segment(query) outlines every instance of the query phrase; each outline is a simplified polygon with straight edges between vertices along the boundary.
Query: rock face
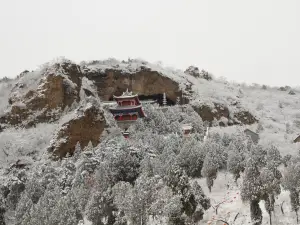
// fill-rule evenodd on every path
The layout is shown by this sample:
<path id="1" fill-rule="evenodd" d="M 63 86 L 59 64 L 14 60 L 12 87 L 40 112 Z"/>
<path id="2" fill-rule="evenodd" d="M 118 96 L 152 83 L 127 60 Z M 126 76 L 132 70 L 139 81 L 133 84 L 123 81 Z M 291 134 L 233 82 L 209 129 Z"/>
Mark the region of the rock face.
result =
<path id="1" fill-rule="evenodd" d="M 250 125 L 258 122 L 258 121 L 250 112 L 246 111 L 242 111 L 238 112 L 234 114 L 234 118 L 236 118 L 238 122 L 240 122 L 242 124 L 246 125 Z"/>
<path id="2" fill-rule="evenodd" d="M 159 73 L 151 70 L 147 68 L 143 68 L 135 73 L 124 73 L 120 70 L 116 70 L 108 69 L 104 71 L 106 72 L 101 71 L 89 70 L 88 68 L 84 68 L 83 71 L 87 78 L 94 81 L 97 87 L 98 93 L 101 99 L 105 101 L 112 100 L 113 95 L 121 95 L 128 88 L 129 90 L 144 96 L 151 96 L 166 93 L 169 99 L 176 103 L 177 96 L 178 97 L 182 98 L 183 94 L 182 90 L 180 90 L 178 83 L 167 77 L 163 76 Z M 183 102 L 188 104 L 188 99 L 183 97 Z"/>
<path id="3" fill-rule="evenodd" d="M 291 90 L 289 91 L 289 95 L 296 95 L 295 91 Z"/>
<path id="4" fill-rule="evenodd" d="M 214 103 L 214 108 L 209 107 L 211 106 L 205 105 L 197 106 L 193 106 L 194 110 L 199 114 L 203 121 L 206 121 L 211 122 L 215 120 L 219 121 L 225 118 L 228 120 L 228 124 L 224 124 L 223 120 L 219 122 L 219 126 L 232 125 L 242 124 L 249 125 L 258 122 L 258 120 L 250 113 L 246 111 L 242 111 L 235 113 L 234 112 L 231 116 L 229 109 L 225 106 L 219 105 L 221 104 Z"/>
<path id="5" fill-rule="evenodd" d="M 70 106 L 75 102 L 79 101 L 80 80 L 82 75 L 79 67 L 75 64 L 68 64 L 66 63 L 61 65 L 56 65 L 50 71 L 46 71 L 39 83 L 39 86 L 35 89 L 31 89 L 24 93 L 23 93 L 18 90 L 25 88 L 23 84 L 19 84 L 14 88 L 10 98 L 8 99 L 12 109 L 7 114 L 0 118 L 0 123 L 4 123 L 14 125 L 22 124 L 25 126 L 31 126 L 37 123 L 53 121 L 59 118 L 57 112 L 62 111 L 65 107 Z"/>
<path id="6" fill-rule="evenodd" d="M 197 107 L 195 105 L 194 109 L 200 116 L 204 122 L 205 121 L 211 122 L 215 119 L 219 120 L 222 117 L 229 118 L 229 111 L 227 107 L 222 107 L 222 106 L 218 104 L 214 104 L 215 108 L 214 110 L 210 108 L 210 107 L 206 105 L 201 105 L 203 106 Z"/>
<path id="7" fill-rule="evenodd" d="M 189 66 L 184 72 L 186 74 L 188 74 L 197 78 L 200 78 L 205 79 L 209 81 L 213 80 L 212 79 L 212 75 L 206 71 L 205 70 L 201 70 L 201 72 L 198 67 L 193 66 Z"/>
<path id="8" fill-rule="evenodd" d="M 99 144 L 99 138 L 106 125 L 102 109 L 99 105 L 95 104 L 87 107 L 86 99 L 92 98 L 99 102 L 99 98 L 104 101 L 112 100 L 113 95 L 121 95 L 127 88 L 145 98 L 166 93 L 169 102 L 175 102 L 180 98 L 182 104 L 189 103 L 189 96 L 193 96 L 193 92 L 192 83 L 183 77 L 180 84 L 169 77 L 162 75 L 160 71 L 155 71 L 145 66 L 141 66 L 137 69 L 127 70 L 109 68 L 93 67 L 93 65 L 87 66 L 87 64 L 80 66 L 69 61 L 65 61 L 46 67 L 36 78 L 36 83 L 26 77 L 33 73 L 27 71 L 21 74 L 17 81 L 19 81 L 12 90 L 9 100 L 10 107 L 7 113 L 0 117 L 0 129 L 11 126 L 19 126 L 28 127 L 33 126 L 38 123 L 46 123 L 58 120 L 62 117 L 62 113 L 71 113 L 80 103 L 81 107 L 77 111 L 76 117 L 74 117 L 64 124 L 56 136 L 56 145 L 52 144 L 49 149 L 56 155 L 60 157 L 64 156 L 68 152 L 72 153 L 78 140 L 83 148 L 91 141 L 93 145 Z M 227 107 L 215 103 L 213 108 L 205 105 L 194 107 L 194 110 L 202 117 L 203 121 L 207 121 L 211 122 L 217 120 L 221 126 L 237 124 L 241 123 L 246 124 L 251 124 L 257 122 L 256 118 L 246 111 L 240 111 L 236 113 L 231 113 Z M 193 72 L 198 73 L 198 69 L 190 68 L 189 73 Z"/>
<path id="9" fill-rule="evenodd" d="M 178 96 L 184 105 L 190 101 L 180 88 L 178 83 L 156 71 L 153 71 L 148 68 L 141 68 L 135 72 L 131 73 L 124 73 L 124 71 L 115 69 L 97 70 L 92 70 L 86 67 L 81 68 L 76 64 L 69 62 L 64 62 L 59 64 L 54 65 L 43 73 L 39 82 L 36 88 L 27 90 L 26 84 L 18 83 L 13 89 L 9 101 L 11 108 L 9 112 L 0 118 L 0 124 L 17 125 L 28 127 L 32 126 L 37 123 L 54 121 L 60 118 L 61 113 L 66 107 L 70 107 L 75 102 L 79 103 L 80 99 L 79 95 L 82 83 L 82 78 L 85 77 L 94 82 L 94 84 L 97 90 L 98 96 L 93 96 L 95 95 L 84 87 L 83 90 L 87 96 L 99 97 L 103 101 L 112 100 L 113 95 L 121 95 L 127 88 L 145 98 L 161 94 L 166 93 L 168 100 L 175 103 Z M 27 73 L 24 73 L 21 78 L 27 77 Z"/>
<path id="10" fill-rule="evenodd" d="M 63 124 L 62 128 L 58 132 L 49 149 L 48 150 L 53 152 L 53 154 L 59 157 L 64 157 L 68 153 L 73 153 L 75 149 L 75 145 L 79 142 L 82 148 L 86 147 L 91 140 L 94 147 L 99 144 L 100 137 L 102 133 L 106 126 L 106 124 L 103 112 L 100 107 L 90 104 L 85 108 L 81 108 L 77 110 L 75 118 L 74 118 Z"/>
<path id="11" fill-rule="evenodd" d="M 146 67 L 141 67 L 132 72 L 125 72 L 120 69 L 101 69 L 85 65 L 81 67 L 70 62 L 66 62 L 54 66 L 52 70 L 46 71 L 40 82 L 39 87 L 35 90 L 31 90 L 21 96 L 12 95 L 9 101 L 11 105 L 11 111 L 6 115 L 0 119 L 0 123 L 4 123 L 14 125 L 28 122 L 24 125 L 31 126 L 39 122 L 47 122 L 56 120 L 60 118 L 60 112 L 74 103 L 80 100 L 79 95 L 82 83 L 82 78 L 85 77 L 94 82 L 94 85 L 97 90 L 98 96 L 96 96 L 90 91 L 85 88 L 83 90 L 86 96 L 100 97 L 100 99 L 105 101 L 112 100 L 113 95 L 121 95 L 127 88 L 145 98 L 158 95 L 166 94 L 169 100 L 175 103 L 178 97 L 181 99 L 180 103 L 185 104 L 189 102 L 188 96 L 193 94 L 189 83 L 186 84 L 185 90 L 181 90 L 178 83 L 170 78 L 163 75 Z M 201 116 L 204 121 L 224 120 L 224 118 L 228 120 L 228 125 L 239 124 L 237 123 L 250 124 L 257 122 L 257 119 L 248 112 L 244 111 L 231 115 L 228 108 L 219 104 L 214 103 L 214 108 L 204 105 L 198 107 L 194 107 L 195 111 Z M 198 68 L 191 67 L 189 70 L 199 72 Z M 21 83 L 17 88 L 24 88 Z M 224 121 L 218 125 L 225 126 Z M 35 111 L 35 116 L 32 115 Z"/>
<path id="12" fill-rule="evenodd" d="M 90 90 L 86 87 L 82 88 L 82 83 L 83 75 L 79 66 L 73 63 L 65 62 L 66 63 L 56 64 L 45 70 L 37 84 L 36 88 L 26 89 L 26 84 L 18 83 L 12 91 L 9 101 L 11 106 L 10 111 L 0 118 L 0 123 L 7 125 L 17 125 L 29 127 L 42 122 L 48 123 L 60 119 L 64 110 L 68 110 L 74 103 L 77 104 L 81 101 L 80 96 L 82 90 L 84 98 L 81 106 L 70 120 L 64 123 L 54 139 L 55 143 L 51 145 L 50 149 L 52 149 L 54 155 L 61 157 L 65 156 L 67 152 L 72 153 L 77 142 L 79 142 L 83 148 L 91 141 L 93 145 L 97 145 L 101 134 L 106 124 L 102 109 L 97 101 L 99 102 L 99 97 L 94 95 L 92 90 Z M 95 103 L 85 103 L 90 101 L 86 101 L 92 98 Z"/>

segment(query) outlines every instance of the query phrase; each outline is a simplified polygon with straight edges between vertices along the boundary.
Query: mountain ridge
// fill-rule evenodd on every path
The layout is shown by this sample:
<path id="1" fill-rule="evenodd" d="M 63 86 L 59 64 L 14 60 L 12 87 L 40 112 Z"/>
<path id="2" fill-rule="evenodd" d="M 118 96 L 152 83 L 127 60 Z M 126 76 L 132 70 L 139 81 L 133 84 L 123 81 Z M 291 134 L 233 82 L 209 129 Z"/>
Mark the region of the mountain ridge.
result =
<path id="1" fill-rule="evenodd" d="M 85 62 L 77 64 L 65 59 L 61 59 L 57 61 L 47 63 L 38 70 L 31 72 L 24 72 L 18 78 L 0 82 L 0 140 L 1 178 L 6 187 L 11 190 L 7 201 L 13 200 L 12 204 L 17 204 L 15 199 L 24 189 L 23 172 L 31 175 L 33 168 L 42 168 L 46 164 L 57 165 L 58 172 L 62 169 L 60 163 L 64 162 L 67 169 L 74 172 L 73 165 L 68 167 L 73 155 L 75 160 L 78 148 L 84 150 L 82 154 L 83 168 L 90 166 L 95 167 L 99 166 L 101 157 L 120 147 L 128 154 L 129 168 L 135 168 L 137 162 L 130 157 L 139 157 L 138 148 L 146 149 L 147 156 L 155 157 L 161 147 L 165 139 L 172 140 L 171 145 L 175 148 L 177 138 L 181 140 L 180 131 L 181 123 L 193 123 L 200 134 L 204 121 L 209 122 L 211 134 L 218 133 L 213 138 L 219 141 L 221 137 L 240 135 L 247 128 L 258 133 L 260 137 L 259 144 L 266 148 L 275 144 L 282 155 L 298 155 L 299 144 L 292 142 L 300 133 L 300 107 L 299 90 L 295 89 L 293 95 L 289 94 L 290 88 L 281 89 L 262 86 L 247 86 L 213 78 L 209 73 L 190 66 L 186 71 L 173 70 L 139 60 L 121 61 L 114 60 Z M 159 98 L 165 92 L 170 104 L 165 113 L 157 108 L 148 109 L 152 114 L 150 121 L 138 121 L 131 130 L 137 143 L 124 142 L 112 116 L 104 106 L 103 101 L 111 100 L 112 95 L 119 95 L 128 88 L 129 88 L 144 98 Z M 201 138 L 195 133 L 190 143 L 185 146 L 189 153 L 200 146 L 206 149 L 200 142 Z M 187 106 L 187 110 L 182 113 L 180 106 L 173 105 L 179 96 L 182 105 Z M 127 180 L 128 174 L 121 172 L 120 176 Z M 136 174 L 130 174 L 129 182 L 136 178 Z M 154 144 L 147 137 L 157 138 Z M 140 129 L 146 137 L 139 136 Z M 158 126 L 162 133 L 155 133 Z M 151 126 L 152 131 L 147 131 L 147 126 Z M 88 157 L 95 154 L 96 159 Z M 199 174 L 195 167 L 193 173 Z M 167 124 L 164 120 L 168 120 L 172 124 Z M 187 155 L 183 152 L 185 157 L 194 157 Z M 56 162 L 51 159 L 61 159 Z M 118 160 L 113 162 L 119 164 Z M 101 146 L 106 146 L 103 150 Z"/>

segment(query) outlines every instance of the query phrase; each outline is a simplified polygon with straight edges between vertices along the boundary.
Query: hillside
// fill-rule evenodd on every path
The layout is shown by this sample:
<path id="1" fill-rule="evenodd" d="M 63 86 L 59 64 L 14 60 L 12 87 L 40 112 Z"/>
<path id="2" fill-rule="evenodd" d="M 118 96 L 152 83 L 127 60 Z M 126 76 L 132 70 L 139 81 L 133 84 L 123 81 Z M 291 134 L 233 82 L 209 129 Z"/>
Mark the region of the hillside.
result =
<path id="1" fill-rule="evenodd" d="M 185 224 L 207 224 L 215 213 L 212 206 L 227 195 L 233 198 L 241 191 L 244 173 L 236 184 L 226 165 L 230 151 L 237 146 L 249 141 L 242 132 L 247 128 L 254 131 L 259 128 L 259 146 L 268 152 L 271 146 L 275 146 L 283 157 L 289 154 L 298 158 L 299 144 L 293 142 L 300 134 L 300 90 L 287 87 L 270 87 L 258 85 L 247 86 L 212 77 L 206 72 L 194 67 L 181 71 L 140 60 L 119 61 L 114 59 L 76 63 L 66 59 L 60 59 L 45 64 L 35 71 L 25 71 L 13 79 L 1 79 L 0 84 L 0 163 L 1 194 L 0 203 L 0 225 L 2 214 L 8 224 L 48 224 L 42 218 L 54 224 L 77 224 L 79 220 L 88 219 L 96 224 L 126 224 L 126 220 L 134 224 L 160 223 L 181 224 L 184 217 Z M 167 96 L 168 106 L 166 111 L 161 111 L 159 107 L 145 107 L 150 121 L 138 121 L 131 129 L 132 136 L 126 142 L 104 103 L 112 100 L 112 96 L 122 94 L 127 88 L 138 94 L 142 100 L 155 99 L 160 103 L 164 92 Z M 220 206 L 219 215 L 225 216 L 229 224 L 245 224 L 251 221 L 249 206 L 238 197 L 237 201 L 225 203 Z M 203 169 L 211 149 L 220 149 L 218 154 L 224 155 L 220 163 L 217 177 L 210 193 L 206 187 L 205 178 L 209 177 Z M 280 207 L 275 209 L 273 224 L 295 224 L 296 217 L 291 208 L 287 189 L 281 191 L 275 204 L 280 204 L 285 201 L 284 208 L 286 212 L 279 220 L 275 215 L 280 213 Z M 187 141 L 181 134 L 181 126 L 185 123 L 192 123 L 196 133 Z M 207 125 L 211 126 L 209 140 L 204 144 L 201 137 Z M 259 148 L 251 144 L 247 148 L 251 153 L 240 153 L 250 157 Z M 263 211 L 263 224 L 268 224 L 268 215 L 261 200 L 260 204 Z M 147 200 L 152 207 L 141 213 L 134 205 L 148 206 Z M 187 108 L 183 110 L 174 104 L 178 100 Z M 277 166 L 282 173 L 286 172 L 286 167 L 281 163 Z M 182 201 L 183 196 L 196 198 Z M 101 211 L 95 210 L 96 205 L 101 205 Z M 162 196 L 160 201 L 151 195 Z M 225 215 L 226 208 L 230 211 L 230 216 Z M 175 194 L 175 190 L 180 190 L 182 194 Z M 145 202 L 137 200 L 136 196 L 145 200 Z M 147 216 L 155 216 L 148 222 Z M 196 185 L 194 181 L 198 182 L 203 190 Z M 47 205 L 48 198 L 54 201 Z M 171 221 L 174 216 L 180 221 Z M 46 214 L 54 208 L 53 214 Z M 264 169 L 267 165 L 262 165 L 260 169 Z M 180 183 L 173 183 L 178 178 Z M 237 219 L 232 221 L 239 212 Z M 141 215 L 142 219 L 134 215 Z"/>

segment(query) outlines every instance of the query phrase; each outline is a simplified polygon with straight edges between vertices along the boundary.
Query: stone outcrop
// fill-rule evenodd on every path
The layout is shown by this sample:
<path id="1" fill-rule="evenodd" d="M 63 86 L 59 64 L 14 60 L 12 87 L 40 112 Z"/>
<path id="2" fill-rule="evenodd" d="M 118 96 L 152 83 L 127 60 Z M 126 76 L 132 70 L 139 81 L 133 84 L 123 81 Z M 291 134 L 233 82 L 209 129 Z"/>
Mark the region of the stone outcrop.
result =
<path id="1" fill-rule="evenodd" d="M 258 122 L 258 121 L 250 112 L 246 111 L 239 111 L 241 112 L 234 113 L 234 119 L 235 117 L 237 121 L 235 122 L 240 123 L 246 125 L 250 125 Z"/>
<path id="2" fill-rule="evenodd" d="M 291 90 L 290 90 L 288 94 L 291 95 L 296 95 L 295 91 Z"/>
<path id="3" fill-rule="evenodd" d="M 100 137 L 102 133 L 106 126 L 106 124 L 103 112 L 98 106 L 90 104 L 89 103 L 87 107 L 78 109 L 74 118 L 63 124 L 61 129 L 58 132 L 51 145 L 48 150 L 56 156 L 60 157 L 64 157 L 68 153 L 72 154 L 75 149 L 75 145 L 79 142 L 82 148 L 86 147 L 90 141 L 95 146 L 99 144 Z"/>
<path id="4" fill-rule="evenodd" d="M 241 111 L 234 113 L 231 114 L 228 108 L 228 107 L 220 105 L 221 104 L 214 103 L 214 107 L 213 108 L 207 105 L 195 106 L 193 106 L 194 110 L 199 114 L 203 121 L 212 122 L 215 120 L 220 122 L 217 124 L 221 126 L 231 125 L 244 124 L 249 125 L 258 122 L 258 121 L 250 112 L 246 111 Z M 228 124 L 224 124 L 223 120 L 225 117 L 228 121 Z"/>
<path id="5" fill-rule="evenodd" d="M 198 67 L 193 66 L 189 66 L 184 72 L 186 74 L 188 74 L 197 78 L 207 79 L 205 80 L 211 81 L 213 78 L 211 74 L 204 70 L 202 68 L 201 72 Z"/>
<path id="6" fill-rule="evenodd" d="M 121 95 L 127 88 L 135 93 L 145 96 L 150 96 L 159 94 L 166 93 L 169 99 L 175 102 L 177 97 L 182 98 L 183 94 L 182 90 L 179 89 L 179 84 L 171 79 L 160 74 L 159 72 L 153 71 L 147 68 L 143 68 L 135 73 L 125 73 L 120 70 L 107 69 L 105 72 L 90 70 L 88 68 L 84 68 L 83 70 L 86 77 L 89 79 L 94 81 L 98 91 L 98 94 L 102 100 L 107 101 L 112 99 L 113 95 Z M 183 103 L 188 103 L 188 98 L 183 98 Z"/>
<path id="7" fill-rule="evenodd" d="M 163 75 L 146 67 L 142 67 L 134 72 L 125 72 L 120 69 L 97 69 L 86 66 L 79 67 L 79 66 L 70 62 L 65 62 L 60 64 L 56 64 L 44 74 L 40 82 L 39 87 L 35 90 L 30 90 L 22 95 L 14 95 L 14 91 L 9 100 L 11 107 L 10 112 L 0 118 L 0 123 L 13 125 L 24 124 L 28 127 L 40 122 L 47 122 L 56 120 L 60 118 L 60 112 L 74 103 L 80 100 L 79 95 L 82 83 L 82 78 L 85 77 L 94 82 L 97 93 L 91 91 L 85 88 L 82 89 L 86 96 L 99 97 L 105 101 L 112 100 L 113 95 L 121 95 L 127 88 L 134 92 L 142 96 L 153 96 L 165 93 L 169 99 L 175 103 L 179 96 L 181 99 L 181 103 L 185 104 L 189 102 L 189 95 L 193 95 L 192 91 L 191 84 L 187 82 L 185 90 L 181 90 L 178 83 L 170 78 Z M 257 122 L 256 118 L 246 111 L 240 111 L 231 115 L 228 108 L 214 102 L 214 108 L 205 105 L 194 107 L 195 111 L 199 114 L 204 121 L 210 121 L 228 119 L 228 125 L 243 123 L 244 124 L 251 124 Z M 24 84 L 18 84 L 14 89 L 20 89 L 24 88 Z M 219 125 L 225 126 L 224 122 L 220 122 Z M 199 72 L 198 67 L 195 72 Z"/>
<path id="8" fill-rule="evenodd" d="M 188 81 L 184 90 L 180 89 L 179 84 L 170 78 L 150 69 L 145 66 L 130 72 L 125 72 L 121 69 L 100 69 L 96 67 L 82 66 L 81 68 L 77 65 L 70 62 L 58 64 L 44 74 L 39 86 L 36 90 L 30 90 L 22 96 L 15 96 L 13 93 L 10 99 L 11 111 L 6 115 L 0 119 L 0 123 L 4 123 L 14 125 L 26 122 L 28 127 L 36 123 L 53 121 L 60 118 L 60 112 L 74 103 L 79 101 L 79 95 L 82 83 L 82 78 L 85 77 L 94 82 L 94 85 L 97 90 L 97 96 L 89 90 L 83 87 L 83 90 L 86 96 L 97 97 L 104 101 L 112 100 L 113 95 L 121 95 L 127 88 L 134 92 L 142 96 L 149 97 L 165 93 L 170 101 L 176 102 L 177 98 L 181 97 L 181 103 L 185 104 L 189 102 L 188 95 L 193 95 L 191 85 Z M 242 112 L 232 116 L 237 119 L 232 121 L 228 108 L 215 103 L 213 109 L 205 105 L 194 108 L 204 121 L 209 121 L 218 120 L 226 118 L 229 125 L 240 123 L 250 124 L 255 122 L 256 120 L 250 113 Z M 21 89 L 25 87 L 20 83 L 17 88 Z"/>
<path id="9" fill-rule="evenodd" d="M 85 109 L 86 99 L 100 99 L 105 101 L 112 100 L 113 95 L 121 95 L 127 88 L 141 96 L 152 96 L 166 94 L 169 100 L 175 102 L 181 97 L 181 103 L 185 104 L 189 102 L 189 96 L 193 97 L 193 92 L 192 83 L 186 80 L 185 86 L 180 86 L 180 84 L 169 77 L 163 75 L 159 72 L 151 69 L 145 66 L 127 72 L 121 69 L 116 68 L 100 69 L 102 67 L 89 67 L 85 65 L 81 67 L 68 61 L 55 64 L 45 69 L 40 76 L 36 86 L 28 87 L 32 82 L 26 83 L 20 82 L 31 73 L 27 71 L 20 76 L 19 81 L 13 89 L 9 99 L 10 109 L 4 116 L 0 117 L 0 129 L 13 125 L 21 125 L 27 127 L 33 126 L 37 123 L 46 122 L 51 122 L 60 119 L 63 111 L 71 113 L 70 109 L 74 103 L 78 103 L 82 100 L 82 104 L 75 117 L 64 123 L 54 139 L 55 143 L 50 146 L 49 150 L 60 157 L 73 152 L 76 144 L 79 141 L 83 149 L 91 140 L 93 145 L 98 145 L 100 137 L 106 125 L 102 109 L 99 105 L 93 104 Z M 220 104 L 214 103 L 213 107 L 206 105 L 194 106 L 194 110 L 200 115 L 203 121 L 213 122 L 218 121 L 220 126 L 224 126 L 242 123 L 243 124 L 251 124 L 257 122 L 257 119 L 248 112 L 240 110 L 233 113 L 226 107 Z M 232 108 L 237 108 L 234 104 Z M 86 87 L 90 85 L 92 88 Z M 79 99 L 83 95 L 83 99 Z"/>
<path id="10" fill-rule="evenodd" d="M 9 102 L 11 106 L 11 110 L 5 115 L 0 118 L 0 123 L 5 123 L 11 125 L 23 124 L 25 126 L 31 126 L 37 123 L 53 121 L 59 118 L 58 112 L 63 110 L 66 106 L 70 107 L 75 101 L 79 102 L 79 94 L 81 82 L 80 81 L 82 75 L 79 67 L 75 64 L 66 64 L 55 65 L 53 70 L 45 72 L 39 83 L 39 86 L 35 89 L 31 89 L 24 93 L 18 90 L 25 88 L 23 84 L 17 84 L 12 93 L 9 99 Z"/>
<path id="11" fill-rule="evenodd" d="M 214 109 L 207 105 L 195 106 L 193 107 L 195 111 L 199 114 L 203 121 L 206 121 L 211 122 L 215 119 L 217 120 L 221 119 L 221 117 L 229 118 L 229 111 L 227 107 L 222 106 L 218 104 L 214 104 Z"/>

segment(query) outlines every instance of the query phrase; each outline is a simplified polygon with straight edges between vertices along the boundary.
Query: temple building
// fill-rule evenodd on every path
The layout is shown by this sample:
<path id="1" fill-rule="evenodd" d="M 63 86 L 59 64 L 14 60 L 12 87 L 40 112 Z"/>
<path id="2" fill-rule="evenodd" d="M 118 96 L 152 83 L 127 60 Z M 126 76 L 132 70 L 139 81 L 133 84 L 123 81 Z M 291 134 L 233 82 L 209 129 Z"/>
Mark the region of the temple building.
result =
<path id="1" fill-rule="evenodd" d="M 189 136 L 189 135 L 192 131 L 193 128 L 191 124 L 183 124 L 182 127 L 183 132 L 184 136 Z"/>
<path id="2" fill-rule="evenodd" d="M 128 131 L 127 130 L 138 118 L 142 118 L 146 116 L 143 110 L 141 102 L 139 100 L 138 95 L 128 91 L 128 89 L 120 96 L 113 96 L 114 100 L 117 102 L 117 106 L 113 108 L 110 108 L 110 111 L 113 115 L 119 127 L 123 129 L 125 131 L 123 134 L 126 139 L 129 135 Z"/>

